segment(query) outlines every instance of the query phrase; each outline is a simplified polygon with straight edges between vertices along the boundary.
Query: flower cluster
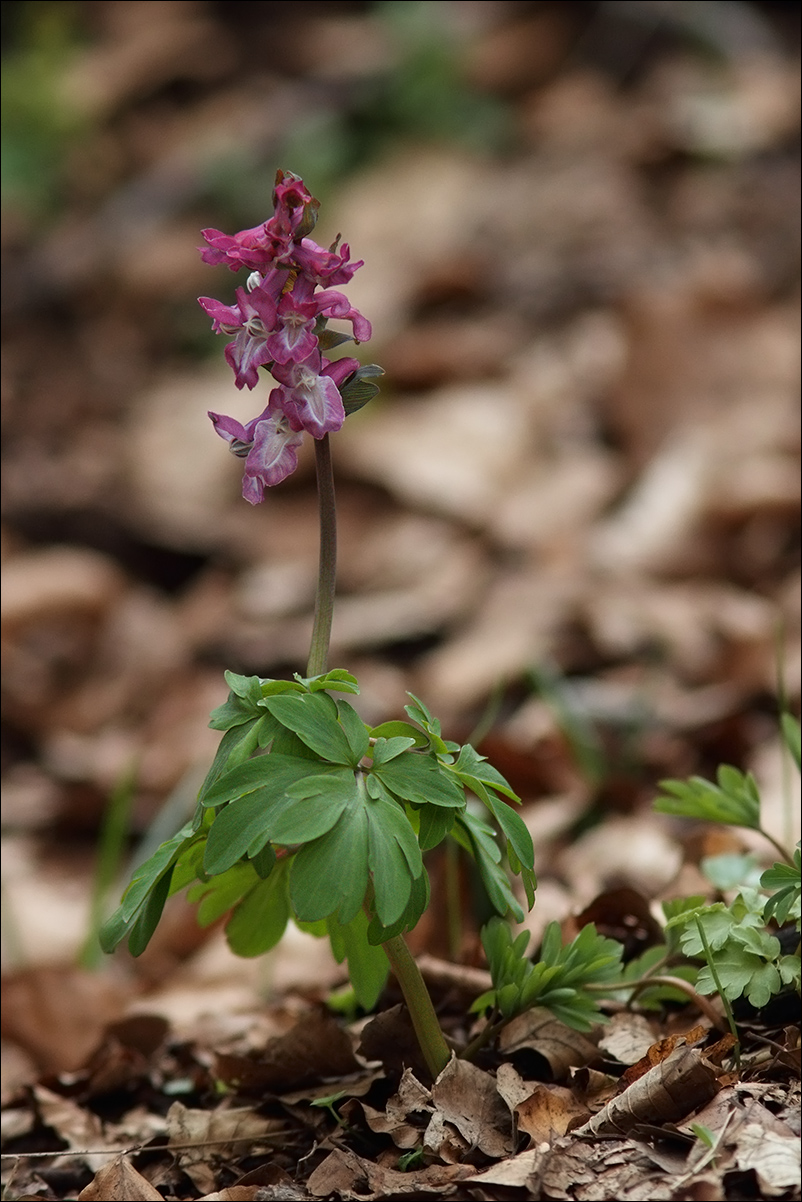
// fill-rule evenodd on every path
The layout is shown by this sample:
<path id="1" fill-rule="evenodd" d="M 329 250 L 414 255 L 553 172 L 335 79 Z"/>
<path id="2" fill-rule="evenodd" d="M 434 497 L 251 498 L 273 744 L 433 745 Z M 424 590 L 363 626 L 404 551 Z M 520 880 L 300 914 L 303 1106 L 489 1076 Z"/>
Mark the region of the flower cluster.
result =
<path id="1" fill-rule="evenodd" d="M 277 383 L 262 414 L 243 425 L 232 418 L 209 412 L 217 433 L 227 441 L 232 452 L 245 460 L 243 495 L 252 505 L 262 501 L 265 488 L 283 481 L 297 467 L 297 449 L 306 431 L 318 440 L 342 426 L 345 416 L 340 387 L 360 366 L 355 358 L 327 359 L 320 348 L 348 340 L 348 336 L 325 334 L 328 318 L 350 321 L 354 342 L 365 342 L 371 337 L 371 325 L 334 286 L 347 283 L 362 263 L 349 261 L 349 245 L 336 242 L 327 251 L 308 237 L 316 222 L 319 203 L 310 195 L 300 177 L 279 170 L 273 194 L 274 215 L 262 225 L 230 236 L 209 228 L 202 233 L 208 246 L 201 251 L 203 262 L 250 270 L 245 287 L 237 287 L 235 305 L 227 306 L 213 298 L 199 297 L 199 303 L 212 320 L 214 331 L 232 337 L 224 352 L 239 388 L 257 386 L 259 367 L 267 368 Z"/>

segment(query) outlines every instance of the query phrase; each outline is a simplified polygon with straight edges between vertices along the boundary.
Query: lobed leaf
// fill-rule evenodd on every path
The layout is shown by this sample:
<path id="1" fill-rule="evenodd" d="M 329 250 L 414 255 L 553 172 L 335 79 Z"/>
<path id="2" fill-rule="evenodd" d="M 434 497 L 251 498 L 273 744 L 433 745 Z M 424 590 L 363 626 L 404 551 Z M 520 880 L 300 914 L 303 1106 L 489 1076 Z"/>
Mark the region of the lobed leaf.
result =
<path id="1" fill-rule="evenodd" d="M 356 766 L 361 756 L 356 758 L 343 729 L 339 723 L 337 705 L 327 693 L 320 691 L 293 695 L 281 695 L 265 698 L 263 704 L 281 724 L 296 734 L 312 751 L 325 760 L 342 765 Z"/>

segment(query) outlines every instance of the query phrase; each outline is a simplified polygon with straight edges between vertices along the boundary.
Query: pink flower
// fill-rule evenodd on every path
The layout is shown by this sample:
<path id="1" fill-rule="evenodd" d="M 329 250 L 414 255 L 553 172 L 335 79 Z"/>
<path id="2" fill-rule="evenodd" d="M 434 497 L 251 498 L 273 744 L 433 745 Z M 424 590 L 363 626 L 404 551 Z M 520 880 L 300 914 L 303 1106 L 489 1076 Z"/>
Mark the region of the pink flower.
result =
<path id="1" fill-rule="evenodd" d="M 304 429 L 318 440 L 326 434 L 340 429 L 345 418 L 345 414 L 337 383 L 337 377 L 343 374 L 343 369 L 329 363 L 322 358 L 318 350 L 299 363 L 292 361 L 284 365 L 274 364 L 272 374 L 285 386 L 279 403 L 294 429 Z M 346 360 L 354 365 L 346 374 L 358 367 L 358 360 Z"/>
<path id="2" fill-rule="evenodd" d="M 258 417 L 243 425 L 231 417 L 208 412 L 217 433 L 229 443 L 229 449 L 238 457 L 246 459 L 243 481 L 242 496 L 252 504 L 261 503 L 265 488 L 279 484 L 297 468 L 297 449 L 303 441 L 303 433 L 292 429 L 286 416 L 277 403 L 279 390 L 272 390 L 267 408 Z"/>
<path id="3" fill-rule="evenodd" d="M 212 317 L 214 331 L 237 336 L 225 347 L 225 356 L 234 371 L 237 387 L 254 388 L 258 382 L 258 368 L 270 362 L 272 357 L 267 345 L 269 336 L 276 323 L 277 308 L 273 293 L 280 292 L 283 273 L 272 272 L 248 293 L 242 286 L 236 289 L 236 305 L 229 307 L 211 298 L 199 297 L 199 304 Z"/>
<path id="4" fill-rule="evenodd" d="M 362 266 L 364 261 L 349 262 L 350 246 L 343 243 L 341 252 L 337 254 L 337 241 L 329 250 L 325 250 L 309 238 L 303 238 L 294 250 L 294 260 L 302 272 L 317 283 L 324 284 L 342 285 L 348 283 L 358 269 Z"/>

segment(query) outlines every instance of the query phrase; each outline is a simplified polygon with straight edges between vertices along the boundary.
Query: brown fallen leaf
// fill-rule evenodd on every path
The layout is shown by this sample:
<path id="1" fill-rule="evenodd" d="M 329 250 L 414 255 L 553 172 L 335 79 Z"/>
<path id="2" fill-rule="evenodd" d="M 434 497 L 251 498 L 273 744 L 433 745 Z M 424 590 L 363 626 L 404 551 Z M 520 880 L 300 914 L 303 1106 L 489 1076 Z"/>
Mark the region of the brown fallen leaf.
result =
<path id="1" fill-rule="evenodd" d="M 689 1047 L 705 1038 L 708 1034 L 707 1029 L 700 1025 L 683 1034 L 674 1034 L 650 1043 L 643 1055 L 631 1064 L 623 1074 L 620 1081 L 619 1092 L 622 1092 L 643 1076 L 652 1068 L 664 1062 L 675 1050 L 679 1044 Z"/>
<path id="2" fill-rule="evenodd" d="M 431 1094 L 407 1068 L 403 1075 L 397 1092 L 388 1101 L 384 1111 L 377 1110 L 363 1102 L 353 1099 L 342 1107 L 341 1114 L 346 1121 L 350 1121 L 352 1113 L 361 1111 L 368 1126 L 374 1132 L 389 1135 L 398 1148 L 413 1149 L 421 1140 L 425 1125 L 433 1111 Z M 418 1116 L 417 1124 L 411 1116 Z"/>
<path id="3" fill-rule="evenodd" d="M 453 1196 L 455 1192 L 455 1183 L 470 1176 L 472 1171 L 470 1167 L 456 1164 L 446 1165 L 432 1165 L 419 1171 L 402 1172 L 382 1166 L 346 1150 L 337 1148 L 315 1170 L 308 1179 L 307 1190 L 312 1196 L 321 1198 L 354 1197 L 367 1200 L 397 1198 L 422 1195 Z"/>
<path id="4" fill-rule="evenodd" d="M 263 1188 L 257 1185 L 238 1185 L 204 1195 L 198 1202 L 253 1202 L 264 1194 Z"/>
<path id="5" fill-rule="evenodd" d="M 596 1115 L 574 1132 L 579 1135 L 625 1135 L 640 1123 L 661 1124 L 679 1121 L 706 1104 L 719 1089 L 718 1073 L 699 1050 L 683 1046 L 677 1048 L 663 1061 L 652 1068 L 621 1094 L 613 1099 Z"/>
<path id="6" fill-rule="evenodd" d="M 154 1187 L 136 1170 L 125 1156 L 120 1156 L 99 1170 L 91 1182 L 78 1194 L 79 1202 L 163 1202 L 163 1195 Z"/>
<path id="7" fill-rule="evenodd" d="M 577 1100 L 571 1090 L 557 1085 L 537 1084 L 527 1099 L 515 1106 L 518 1129 L 528 1135 L 534 1145 L 549 1144 L 589 1117 L 589 1110 L 582 1102 Z"/>
<path id="8" fill-rule="evenodd" d="M 34 1057 L 41 1071 L 46 1073 L 77 1070 L 99 1043 L 106 1023 L 119 1017 L 126 999 L 124 991 L 108 980 L 71 965 L 29 967 L 7 975 L 2 980 L 2 1035 L 20 1045 Z"/>
<path id="9" fill-rule="evenodd" d="M 549 1149 L 541 1146 L 508 1158 L 470 1178 L 470 1184 L 497 1186 L 508 1188 L 527 1188 L 532 1190 L 533 1180 L 536 1180 L 549 1153 Z"/>
<path id="10" fill-rule="evenodd" d="M 583 1067 L 598 1058 L 598 1050 L 592 1035 L 588 1036 L 576 1031 L 555 1019 L 549 1011 L 543 1008 L 534 1008 L 516 1017 L 502 1029 L 498 1041 L 499 1050 L 506 1055 L 527 1050 L 536 1053 L 545 1059 L 556 1082 L 564 1079 L 571 1068 Z"/>
<path id="11" fill-rule="evenodd" d="M 432 1087 L 432 1100 L 443 1120 L 454 1126 L 469 1146 L 469 1150 L 476 1149 L 497 1160 L 515 1150 L 509 1109 L 499 1094 L 495 1078 L 469 1062 L 452 1058 Z"/>
<path id="12" fill-rule="evenodd" d="M 260 1053 L 249 1056 L 218 1054 L 215 1058 L 215 1073 L 222 1081 L 250 1094 L 259 1094 L 266 1091 L 277 1093 L 326 1077 L 339 1077 L 359 1072 L 362 1067 L 355 1057 L 349 1036 L 328 1012 L 321 1008 L 308 1011 L 286 1034 L 269 1040 Z"/>
<path id="13" fill-rule="evenodd" d="M 644 1016 L 625 1011 L 613 1016 L 599 1042 L 599 1049 L 621 1064 L 633 1065 L 641 1060 L 655 1042 L 655 1032 Z"/>

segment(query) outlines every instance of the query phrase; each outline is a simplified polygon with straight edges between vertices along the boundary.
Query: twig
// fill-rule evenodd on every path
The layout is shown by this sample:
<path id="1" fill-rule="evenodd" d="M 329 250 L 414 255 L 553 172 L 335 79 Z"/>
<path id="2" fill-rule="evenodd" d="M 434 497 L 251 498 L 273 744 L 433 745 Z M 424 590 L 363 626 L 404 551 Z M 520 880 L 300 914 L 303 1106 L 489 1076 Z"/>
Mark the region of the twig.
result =
<path id="1" fill-rule="evenodd" d="M 118 1148 L 77 1149 L 60 1149 L 51 1151 L 22 1153 L 0 1153 L 1 1159 L 25 1160 L 37 1158 L 70 1157 L 78 1157 L 102 1155 L 116 1156 L 121 1155 L 131 1155 L 144 1151 L 160 1151 L 169 1152 L 246 1142 L 254 1144 L 272 1142 L 281 1134 L 283 1139 L 285 1132 L 276 1132 L 271 1134 L 223 1137 L 201 1141 L 178 1144 L 159 1144 L 142 1143 L 128 1147 Z"/>

